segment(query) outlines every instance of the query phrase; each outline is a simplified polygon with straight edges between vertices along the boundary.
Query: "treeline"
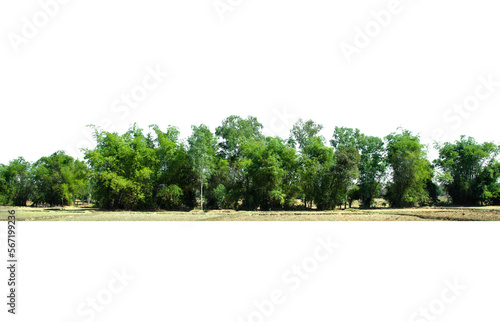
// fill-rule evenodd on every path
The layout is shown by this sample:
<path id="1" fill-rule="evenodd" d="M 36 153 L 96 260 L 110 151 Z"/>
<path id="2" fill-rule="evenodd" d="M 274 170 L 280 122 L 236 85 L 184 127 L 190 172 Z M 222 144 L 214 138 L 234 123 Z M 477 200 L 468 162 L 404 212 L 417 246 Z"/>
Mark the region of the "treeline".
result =
<path id="1" fill-rule="evenodd" d="M 319 133 L 323 126 L 312 121 L 298 121 L 292 128 L 289 138 L 265 137 L 262 133 L 263 126 L 253 117 L 229 116 L 212 133 L 205 125 L 193 126 L 193 134 L 186 140 L 180 140 L 177 128 L 170 126 L 164 130 L 153 124 L 147 132 L 134 125 L 123 135 L 107 132 L 93 126 L 96 147 L 92 150 L 85 150 L 85 161 L 76 160 L 61 150 L 32 164 L 20 158 L 0 167 L 0 204 L 23 206 L 29 201 L 35 205 L 71 205 L 76 199 L 93 201 L 97 206 L 110 209 L 192 209 L 200 206 L 204 209 L 287 209 L 316 207 L 325 210 L 349 205 L 357 199 L 364 208 L 372 207 L 376 197 L 384 197 L 391 207 L 410 207 L 437 204 L 440 193 L 446 193 L 455 205 L 500 205 L 500 163 L 497 159 L 500 147 L 492 143 L 478 143 L 472 138 L 463 136 L 456 142 L 436 145 L 440 157 L 432 162 L 427 159 L 426 146 L 421 143 L 419 136 L 407 130 L 401 129 L 382 138 L 365 135 L 357 129 L 337 127 L 328 143 Z"/>

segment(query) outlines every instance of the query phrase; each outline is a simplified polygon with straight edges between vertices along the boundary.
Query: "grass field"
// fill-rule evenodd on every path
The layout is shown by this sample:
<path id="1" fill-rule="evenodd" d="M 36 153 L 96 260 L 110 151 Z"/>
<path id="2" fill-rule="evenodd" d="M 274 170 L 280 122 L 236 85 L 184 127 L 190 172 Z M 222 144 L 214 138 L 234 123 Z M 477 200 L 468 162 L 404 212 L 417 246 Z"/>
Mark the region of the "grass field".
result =
<path id="1" fill-rule="evenodd" d="M 494 207 L 440 207 L 397 209 L 386 208 L 365 210 L 353 208 L 345 210 L 327 211 L 249 211 L 215 210 L 204 212 L 199 211 L 183 212 L 169 212 L 165 211 L 153 212 L 123 211 L 108 211 L 96 208 L 80 207 L 48 208 L 14 207 L 0 207 L 0 220 L 7 220 L 8 210 L 16 210 L 16 220 L 21 221 L 423 221 L 427 220 L 442 221 L 500 221 L 500 206 Z"/>

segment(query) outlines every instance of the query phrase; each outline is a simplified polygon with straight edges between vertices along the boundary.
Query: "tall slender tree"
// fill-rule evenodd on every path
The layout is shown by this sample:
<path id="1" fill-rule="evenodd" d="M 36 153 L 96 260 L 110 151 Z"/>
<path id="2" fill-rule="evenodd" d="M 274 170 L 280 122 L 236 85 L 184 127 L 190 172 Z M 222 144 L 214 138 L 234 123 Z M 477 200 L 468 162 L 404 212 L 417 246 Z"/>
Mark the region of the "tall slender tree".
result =
<path id="1" fill-rule="evenodd" d="M 193 133 L 188 139 L 190 159 L 195 173 L 198 177 L 200 190 L 200 207 L 203 211 L 203 187 L 207 185 L 207 181 L 212 173 L 215 166 L 216 156 L 216 148 L 217 142 L 215 137 L 208 127 L 203 124 L 199 126 L 192 126 Z"/>

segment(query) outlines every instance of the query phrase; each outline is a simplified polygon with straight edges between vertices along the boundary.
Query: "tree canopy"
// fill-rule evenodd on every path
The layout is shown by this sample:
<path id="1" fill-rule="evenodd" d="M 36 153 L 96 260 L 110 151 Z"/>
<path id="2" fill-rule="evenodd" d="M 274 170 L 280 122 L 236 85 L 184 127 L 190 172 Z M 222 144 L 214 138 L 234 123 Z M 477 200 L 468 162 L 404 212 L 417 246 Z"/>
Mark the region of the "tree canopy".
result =
<path id="1" fill-rule="evenodd" d="M 386 198 L 393 207 L 410 207 L 429 204 L 433 201 L 430 187 L 432 187 L 433 169 L 430 162 L 427 160 L 425 146 L 420 143 L 420 139 L 418 135 L 414 135 L 411 131 L 406 130 L 402 130 L 398 133 L 392 133 L 385 137 L 387 148 L 387 162 L 392 172 L 392 180 L 388 183 L 387 188 Z"/>
<path id="2" fill-rule="evenodd" d="M 304 209 L 332 209 L 350 206 L 356 200 L 365 208 L 376 206 L 375 199 L 383 197 L 393 207 L 409 207 L 437 204 L 441 187 L 456 205 L 488 205 L 500 203 L 500 147 L 492 142 L 478 143 L 472 138 L 465 136 L 453 143 L 438 144 L 439 158 L 430 163 L 427 157 L 427 147 L 419 141 L 421 137 L 403 128 L 382 138 L 367 135 L 354 128 L 336 127 L 328 142 L 322 135 L 323 126 L 311 120 L 300 120 L 292 126 L 288 139 L 262 135 L 263 125 L 254 117 L 243 118 L 233 115 L 228 117 L 213 132 L 204 124 L 192 126 L 192 135 L 182 140 L 179 131 L 174 125 L 162 129 L 155 124 L 143 129 L 134 124 L 124 133 L 108 132 L 92 125 L 96 147 L 84 150 L 84 161 L 75 159 L 61 150 L 31 163 L 21 157 L 0 166 L 0 205 L 71 205 L 77 200 L 89 200 L 98 207 L 109 209 L 145 209 L 188 210 L 198 207 L 204 209 L 245 209 L 249 210 Z"/>
<path id="3" fill-rule="evenodd" d="M 441 172 L 438 178 L 443 185 L 455 204 L 464 205 L 473 205 L 498 203 L 500 196 L 500 185 L 498 181 L 500 177 L 500 164 L 496 158 L 500 152 L 500 147 L 491 142 L 487 142 L 482 144 L 477 143 L 473 138 L 463 136 L 454 143 L 446 143 L 437 146 L 439 150 L 439 158 L 434 162 Z"/>

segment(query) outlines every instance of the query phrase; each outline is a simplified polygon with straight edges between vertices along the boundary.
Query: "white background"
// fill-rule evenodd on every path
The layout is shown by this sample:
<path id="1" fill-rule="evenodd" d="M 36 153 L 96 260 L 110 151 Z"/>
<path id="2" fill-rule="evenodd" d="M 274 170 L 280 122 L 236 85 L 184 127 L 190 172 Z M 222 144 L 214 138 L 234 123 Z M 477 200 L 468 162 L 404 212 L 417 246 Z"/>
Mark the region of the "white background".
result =
<path id="1" fill-rule="evenodd" d="M 499 274 L 498 247 L 500 240 L 497 223 L 415 223 L 293 222 L 289 223 L 229 222 L 98 222 L 90 223 L 18 222 L 19 289 L 17 317 L 8 316 L 4 304 L 1 311 L 2 321 L 87 321 L 77 313 L 78 306 L 107 287 L 113 277 L 111 270 L 124 270 L 134 279 L 105 306 L 93 321 L 238 321 L 238 317 L 246 318 L 255 309 L 254 302 L 268 300 L 272 291 L 278 289 L 288 294 L 285 300 L 266 321 L 407 321 L 419 308 L 428 306 L 446 287 L 445 281 L 457 278 L 460 284 L 468 287 L 438 317 L 436 321 L 497 321 L 500 315 L 498 308 L 500 278 Z M 339 248 L 311 274 L 296 291 L 288 291 L 291 284 L 283 282 L 282 275 L 294 265 L 300 265 L 311 255 L 318 244 L 316 239 L 329 237 L 340 244 Z M 5 294 L 6 271 L 2 268 L 2 294 Z M 2 242 L 2 253 L 7 252 Z"/>
<path id="2" fill-rule="evenodd" d="M 357 30 L 374 19 L 369 12 L 387 9 L 389 1 L 284 1 L 244 0 L 221 20 L 211 1 L 68 1 L 17 53 L 8 37 L 14 33 L 20 35 L 25 21 L 41 10 L 37 0 L 0 2 L 0 84 L 1 92 L 0 163 L 5 163 L 21 155 L 31 162 L 61 149 L 79 158 L 78 148 L 91 145 L 85 125 L 108 122 L 121 133 L 132 123 L 179 126 L 183 138 L 189 136 L 191 124 L 206 123 L 213 131 L 230 114 L 257 116 L 269 135 L 285 136 L 298 117 L 317 121 L 326 127 L 322 134 L 329 140 L 335 126 L 357 127 L 369 135 L 385 136 L 400 125 L 422 135 L 423 141 L 431 143 L 433 130 L 442 128 L 450 141 L 465 133 L 482 141 L 500 140 L 497 128 L 499 95 L 495 93 L 472 113 L 461 117 L 458 128 L 444 118 L 454 105 L 473 95 L 481 77 L 500 80 L 499 5 L 493 1 L 401 1 L 402 11 L 348 63 L 340 48 L 341 42 L 352 43 Z M 19 223 L 19 315 L 14 318 L 1 311 L 2 321 L 84 321 L 76 312 L 78 305 L 106 288 L 113 276 L 111 271 L 124 269 L 135 277 L 96 317 L 96 321 L 237 321 L 255 311 L 254 302 L 268 299 L 273 289 L 288 289 L 281 277 L 286 270 L 310 256 L 316 245 L 316 238 L 330 235 L 341 243 L 339 250 L 277 308 L 268 321 L 403 321 L 441 295 L 446 280 L 457 278 L 469 287 L 435 321 L 497 321 L 499 296 L 498 225 L 491 223 L 90 223 Z M 110 109 L 113 101 L 142 83 L 147 67 L 159 65 L 171 75 L 126 117 Z M 1 294 L 6 294 L 6 269 L 1 269 Z M 1 252 L 7 252 L 2 238 Z"/>
<path id="3" fill-rule="evenodd" d="M 441 129 L 444 133 L 440 141 L 457 139 L 461 134 L 470 135 L 481 141 L 500 141 L 497 129 L 500 86 L 472 112 L 462 115 L 449 110 L 473 94 L 479 83 L 478 78 L 491 76 L 500 82 L 499 3 L 489 0 L 460 1 L 400 0 L 399 10 L 361 52 L 352 56 L 350 65 L 341 51 L 341 43 L 353 44 L 357 28 L 364 30 L 374 19 L 370 13 L 388 9 L 391 0 L 361 1 L 220 0 L 240 3 L 220 18 L 211 0 L 170 1 L 88 0 L 84 1 L 70 0 L 25 44 L 13 47 L 8 37 L 21 36 L 25 23 L 22 18 L 30 20 L 42 10 L 37 0 L 0 1 L 0 100 L 2 123 L 0 130 L 0 164 L 23 155 L 30 162 L 61 149 L 79 157 L 79 148 L 93 146 L 86 125 L 107 123 L 121 134 L 135 121 L 144 128 L 151 124 L 179 126 L 183 138 L 191 134 L 190 126 L 204 123 L 214 130 L 228 115 L 255 116 L 265 126 L 266 134 L 288 137 L 289 130 L 298 118 L 311 119 L 326 126 L 322 134 L 329 140 L 336 126 L 356 127 L 368 135 L 385 136 L 400 126 L 421 134 L 424 142 L 432 143 L 434 130 Z M 171 75 L 129 114 L 111 110 L 112 103 L 141 83 L 146 74 L 145 67 L 158 65 Z M 459 116 L 459 123 L 449 120 Z"/>

